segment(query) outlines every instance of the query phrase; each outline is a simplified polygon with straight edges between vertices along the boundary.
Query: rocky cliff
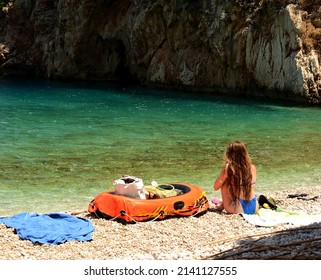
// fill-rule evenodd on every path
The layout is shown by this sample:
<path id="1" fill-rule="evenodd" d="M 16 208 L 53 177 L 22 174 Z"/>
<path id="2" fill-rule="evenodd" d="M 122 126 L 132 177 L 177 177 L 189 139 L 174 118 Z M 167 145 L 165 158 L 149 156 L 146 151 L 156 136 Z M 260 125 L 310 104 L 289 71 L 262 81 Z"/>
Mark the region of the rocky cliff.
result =
<path id="1" fill-rule="evenodd" d="M 302 102 L 321 103 L 321 69 L 320 65 L 321 53 L 321 7 L 320 0 L 230 0 L 200 0 L 196 1 L 178 0 L 17 0 L 3 1 L 0 22 L 0 76 L 27 75 L 63 79 L 81 79 L 137 81 L 146 85 L 207 92 L 223 92 L 227 94 L 260 95 L 283 99 L 293 99 Z"/>

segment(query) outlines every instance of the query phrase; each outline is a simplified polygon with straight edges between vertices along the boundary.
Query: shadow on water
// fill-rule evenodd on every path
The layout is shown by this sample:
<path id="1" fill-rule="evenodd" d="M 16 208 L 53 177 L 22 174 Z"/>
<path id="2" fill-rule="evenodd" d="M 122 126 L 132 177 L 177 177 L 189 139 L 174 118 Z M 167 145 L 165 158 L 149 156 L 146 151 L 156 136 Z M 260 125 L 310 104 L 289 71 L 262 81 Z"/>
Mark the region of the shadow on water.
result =
<path id="1" fill-rule="evenodd" d="M 221 92 L 213 90 L 212 91 L 190 90 L 180 90 L 160 88 L 141 85 L 136 83 L 113 81 L 101 81 L 87 80 L 89 81 L 73 80 L 33 79 L 29 79 L 18 77 L 0 78 L 0 84 L 14 86 L 18 88 L 24 89 L 29 87 L 35 89 L 52 88 L 63 89 L 95 90 L 99 90 L 107 93 L 111 91 L 121 94 L 160 98 L 166 98 L 174 100 L 185 100 L 196 101 L 215 102 L 227 104 L 233 104 L 238 103 L 239 105 L 256 106 L 266 108 L 269 110 L 273 110 L 272 106 L 292 107 L 292 106 L 304 108 L 308 108 L 313 106 L 313 104 L 299 103 L 291 100 L 273 99 L 263 96 L 263 94 L 259 94 L 255 96 L 244 94 L 239 94 L 231 92 L 225 94 Z"/>

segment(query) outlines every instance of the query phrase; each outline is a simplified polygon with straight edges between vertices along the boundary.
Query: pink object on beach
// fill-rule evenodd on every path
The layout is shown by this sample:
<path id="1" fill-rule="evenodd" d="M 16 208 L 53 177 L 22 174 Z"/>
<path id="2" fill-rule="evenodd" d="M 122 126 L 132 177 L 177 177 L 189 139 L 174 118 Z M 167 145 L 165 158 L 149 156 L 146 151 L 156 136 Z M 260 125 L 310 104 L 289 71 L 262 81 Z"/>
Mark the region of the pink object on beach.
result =
<path id="1" fill-rule="evenodd" d="M 216 205 L 221 203 L 221 200 L 220 200 L 216 198 L 212 198 L 211 201 L 212 203 Z"/>

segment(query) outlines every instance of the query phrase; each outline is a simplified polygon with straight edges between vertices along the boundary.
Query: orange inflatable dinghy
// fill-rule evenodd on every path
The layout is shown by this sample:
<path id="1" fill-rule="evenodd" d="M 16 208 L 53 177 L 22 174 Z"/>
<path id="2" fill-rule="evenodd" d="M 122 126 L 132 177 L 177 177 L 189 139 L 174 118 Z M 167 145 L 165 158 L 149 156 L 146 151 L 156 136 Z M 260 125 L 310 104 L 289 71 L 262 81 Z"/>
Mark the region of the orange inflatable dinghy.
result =
<path id="1" fill-rule="evenodd" d="M 182 183 L 172 183 L 170 184 L 182 193 L 180 195 L 162 198 L 150 199 L 137 199 L 115 194 L 114 190 L 103 192 L 97 195 L 90 203 L 88 207 L 89 212 L 99 217 L 110 219 L 115 219 L 127 222 L 134 222 L 163 219 L 167 217 L 182 216 L 189 216 L 203 214 L 209 209 L 209 203 L 204 191 L 200 188 L 194 185 Z"/>

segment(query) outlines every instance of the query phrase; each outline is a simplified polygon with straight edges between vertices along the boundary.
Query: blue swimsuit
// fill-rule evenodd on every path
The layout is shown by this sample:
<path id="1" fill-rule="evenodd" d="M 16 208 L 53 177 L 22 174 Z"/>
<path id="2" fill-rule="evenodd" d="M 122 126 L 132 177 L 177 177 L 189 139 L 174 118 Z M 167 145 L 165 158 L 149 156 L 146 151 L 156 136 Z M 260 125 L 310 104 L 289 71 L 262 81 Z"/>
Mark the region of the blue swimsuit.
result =
<path id="1" fill-rule="evenodd" d="M 257 200 L 256 196 L 249 201 L 241 199 L 239 199 L 240 202 L 242 206 L 244 214 L 255 214 L 256 210 L 256 206 Z"/>

